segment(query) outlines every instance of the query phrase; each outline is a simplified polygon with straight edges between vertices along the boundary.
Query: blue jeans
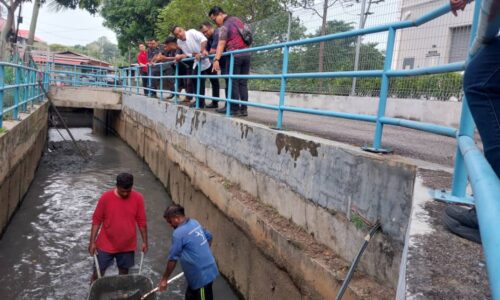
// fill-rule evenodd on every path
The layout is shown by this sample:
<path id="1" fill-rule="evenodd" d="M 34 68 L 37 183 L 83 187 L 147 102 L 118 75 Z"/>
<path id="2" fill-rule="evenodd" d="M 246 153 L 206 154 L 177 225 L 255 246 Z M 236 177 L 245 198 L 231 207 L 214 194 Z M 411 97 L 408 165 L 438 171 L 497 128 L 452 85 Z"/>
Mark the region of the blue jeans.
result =
<path id="1" fill-rule="evenodd" d="M 476 54 L 467 67 L 464 76 L 464 90 L 471 113 L 475 122 L 483 144 L 485 156 L 499 178 L 500 176 L 500 38 L 497 37 Z"/>

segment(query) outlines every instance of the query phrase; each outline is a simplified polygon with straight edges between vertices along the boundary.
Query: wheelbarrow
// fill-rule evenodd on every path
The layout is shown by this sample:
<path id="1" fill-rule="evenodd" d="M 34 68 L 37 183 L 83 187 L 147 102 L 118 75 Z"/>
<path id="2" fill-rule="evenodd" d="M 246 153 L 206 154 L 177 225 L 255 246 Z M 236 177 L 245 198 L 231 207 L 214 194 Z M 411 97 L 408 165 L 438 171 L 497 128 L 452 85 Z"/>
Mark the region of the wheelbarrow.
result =
<path id="1" fill-rule="evenodd" d="M 153 283 L 151 279 L 141 274 L 144 255 L 142 252 L 141 256 L 141 260 L 138 274 L 128 275 L 104 276 L 106 277 L 101 276 L 99 266 L 97 259 L 97 256 L 94 256 L 98 278 L 91 286 L 88 300 L 137 300 L 141 299 L 154 300 L 156 299 L 156 289 L 153 289 Z M 169 280 L 169 282 L 181 277 L 182 275 L 180 274 L 174 279 Z M 142 297 L 147 294 L 149 294 L 145 297 Z"/>

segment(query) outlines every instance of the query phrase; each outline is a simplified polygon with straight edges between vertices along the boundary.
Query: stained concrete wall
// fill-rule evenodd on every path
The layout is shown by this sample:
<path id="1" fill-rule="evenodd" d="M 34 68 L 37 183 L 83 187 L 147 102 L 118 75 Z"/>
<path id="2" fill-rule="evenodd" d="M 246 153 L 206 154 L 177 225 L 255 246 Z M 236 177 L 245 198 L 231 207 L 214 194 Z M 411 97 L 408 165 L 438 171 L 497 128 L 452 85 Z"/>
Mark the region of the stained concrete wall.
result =
<path id="1" fill-rule="evenodd" d="M 157 148 L 166 146 L 151 145 L 147 137 L 157 135 L 161 141 L 171 147 L 189 155 L 233 185 L 277 211 L 280 215 L 301 227 L 318 242 L 327 246 L 343 260 L 351 260 L 364 239 L 366 229 L 359 230 L 353 223 L 362 218 L 371 222 L 381 221 L 384 232 L 371 243 L 360 265 L 360 269 L 389 287 L 396 287 L 402 248 L 410 210 L 416 168 L 402 161 L 388 160 L 381 156 L 369 154 L 349 146 L 296 133 L 275 131 L 260 125 L 209 113 L 192 110 L 139 96 L 124 96 L 121 120 L 131 120 L 125 129 L 122 122 L 116 126 L 119 133 L 138 153 L 142 153 L 155 174 L 160 178 L 166 174 L 161 165 L 166 154 Z M 181 166 L 186 162 L 181 159 L 175 163 Z"/>
<path id="2" fill-rule="evenodd" d="M 32 181 L 43 151 L 47 135 L 48 104 L 44 103 L 33 108 L 32 112 L 20 114 L 21 121 L 4 121 L 4 127 L 8 130 L 4 133 L 0 134 L 0 232 L 3 232 L 9 221 L 20 204 Z"/>
<path id="3" fill-rule="evenodd" d="M 122 92 L 115 92 L 109 88 L 87 87 L 60 87 L 52 86 L 49 91 L 49 94 L 54 104 L 58 107 L 63 107 L 86 108 L 93 109 L 95 108 L 111 110 L 121 110 L 121 104 Z"/>
<path id="4" fill-rule="evenodd" d="M 337 292 L 348 268 L 348 263 L 337 255 L 333 250 L 318 242 L 313 235 L 283 216 L 250 193 L 246 192 L 232 177 L 221 176 L 206 162 L 217 155 L 223 160 L 231 159 L 222 153 L 216 153 L 214 149 L 205 148 L 189 135 L 176 131 L 185 124 L 191 124 L 188 132 L 199 131 L 211 121 L 209 117 L 172 105 L 168 106 L 142 97 L 132 97 L 129 101 L 138 101 L 139 107 L 152 109 L 159 113 L 154 116 L 136 111 L 126 105 L 121 114 L 117 116 L 112 125 L 123 139 L 145 160 L 161 182 L 166 186 L 174 201 L 184 205 L 190 215 L 198 219 L 215 233 L 213 249 L 221 271 L 246 299 L 267 299 L 271 297 L 279 299 L 324 299 L 333 297 Z M 388 282 L 379 283 L 371 277 L 359 273 L 352 282 L 344 299 L 389 299 L 394 297 L 394 291 Z M 157 117 L 169 115 L 169 110 L 173 110 L 172 126 Z M 245 135 L 250 136 L 250 129 L 246 130 L 238 125 L 238 136 L 243 140 Z M 219 125 L 229 124 L 233 121 L 220 116 L 214 116 Z M 379 238 L 374 243 L 378 248 L 385 243 L 387 239 Z M 240 173 L 238 164 L 233 160 L 233 170 Z M 310 207 L 310 214 L 319 213 L 315 208 Z M 98 113 L 95 118 L 103 118 L 104 114 Z M 201 154 L 207 159 L 196 157 Z M 364 240 L 361 232 L 359 241 Z M 242 166 L 248 170 L 249 166 Z"/>

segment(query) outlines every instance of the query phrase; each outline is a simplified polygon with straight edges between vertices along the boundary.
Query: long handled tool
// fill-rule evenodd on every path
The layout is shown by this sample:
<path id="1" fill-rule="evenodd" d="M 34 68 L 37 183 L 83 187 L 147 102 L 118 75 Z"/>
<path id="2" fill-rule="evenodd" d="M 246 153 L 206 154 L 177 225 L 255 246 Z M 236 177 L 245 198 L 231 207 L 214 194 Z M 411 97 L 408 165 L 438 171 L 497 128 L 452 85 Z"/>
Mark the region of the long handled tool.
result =
<path id="1" fill-rule="evenodd" d="M 140 300 L 144 300 L 150 295 L 158 291 L 159 289 L 159 287 L 157 287 L 142 296 L 140 299 Z M 182 277 L 185 274 L 182 272 L 167 281 L 168 285 L 169 284 L 174 281 Z"/>
<path id="2" fill-rule="evenodd" d="M 96 269 L 98 278 L 99 279 L 102 277 L 101 274 L 100 268 L 97 256 L 98 255 L 94 254 L 94 258 L 95 264 Z"/>

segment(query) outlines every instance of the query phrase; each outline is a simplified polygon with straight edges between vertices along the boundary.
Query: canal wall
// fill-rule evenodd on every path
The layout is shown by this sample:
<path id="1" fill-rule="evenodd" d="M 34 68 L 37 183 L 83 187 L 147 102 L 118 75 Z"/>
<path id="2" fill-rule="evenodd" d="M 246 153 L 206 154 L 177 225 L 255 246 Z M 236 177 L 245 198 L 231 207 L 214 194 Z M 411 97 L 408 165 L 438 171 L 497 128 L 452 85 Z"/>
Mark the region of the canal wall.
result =
<path id="1" fill-rule="evenodd" d="M 203 222 L 215 233 L 214 251 L 222 272 L 247 299 L 268 298 L 270 290 L 277 298 L 330 298 L 336 293 L 348 267 L 365 238 L 369 226 L 379 221 L 384 231 L 372 240 L 358 268 L 366 275 L 356 275 L 350 286 L 349 298 L 391 299 L 398 281 L 399 269 L 411 205 L 416 168 L 404 162 L 364 152 L 354 147 L 297 133 L 272 130 L 264 126 L 212 113 L 197 111 L 139 96 L 124 96 L 122 113 L 116 113 L 110 125 L 146 162 L 172 195 L 173 200 L 186 206 L 189 213 Z M 94 118 L 106 115 L 96 110 Z"/>
<path id="2" fill-rule="evenodd" d="M 20 121 L 4 121 L 3 126 L 6 131 L 0 134 L 0 237 L 14 213 L 18 208 L 34 177 L 39 162 L 42 155 L 47 136 L 48 124 L 48 103 L 44 102 L 31 108 L 27 113 L 20 113 Z"/>

